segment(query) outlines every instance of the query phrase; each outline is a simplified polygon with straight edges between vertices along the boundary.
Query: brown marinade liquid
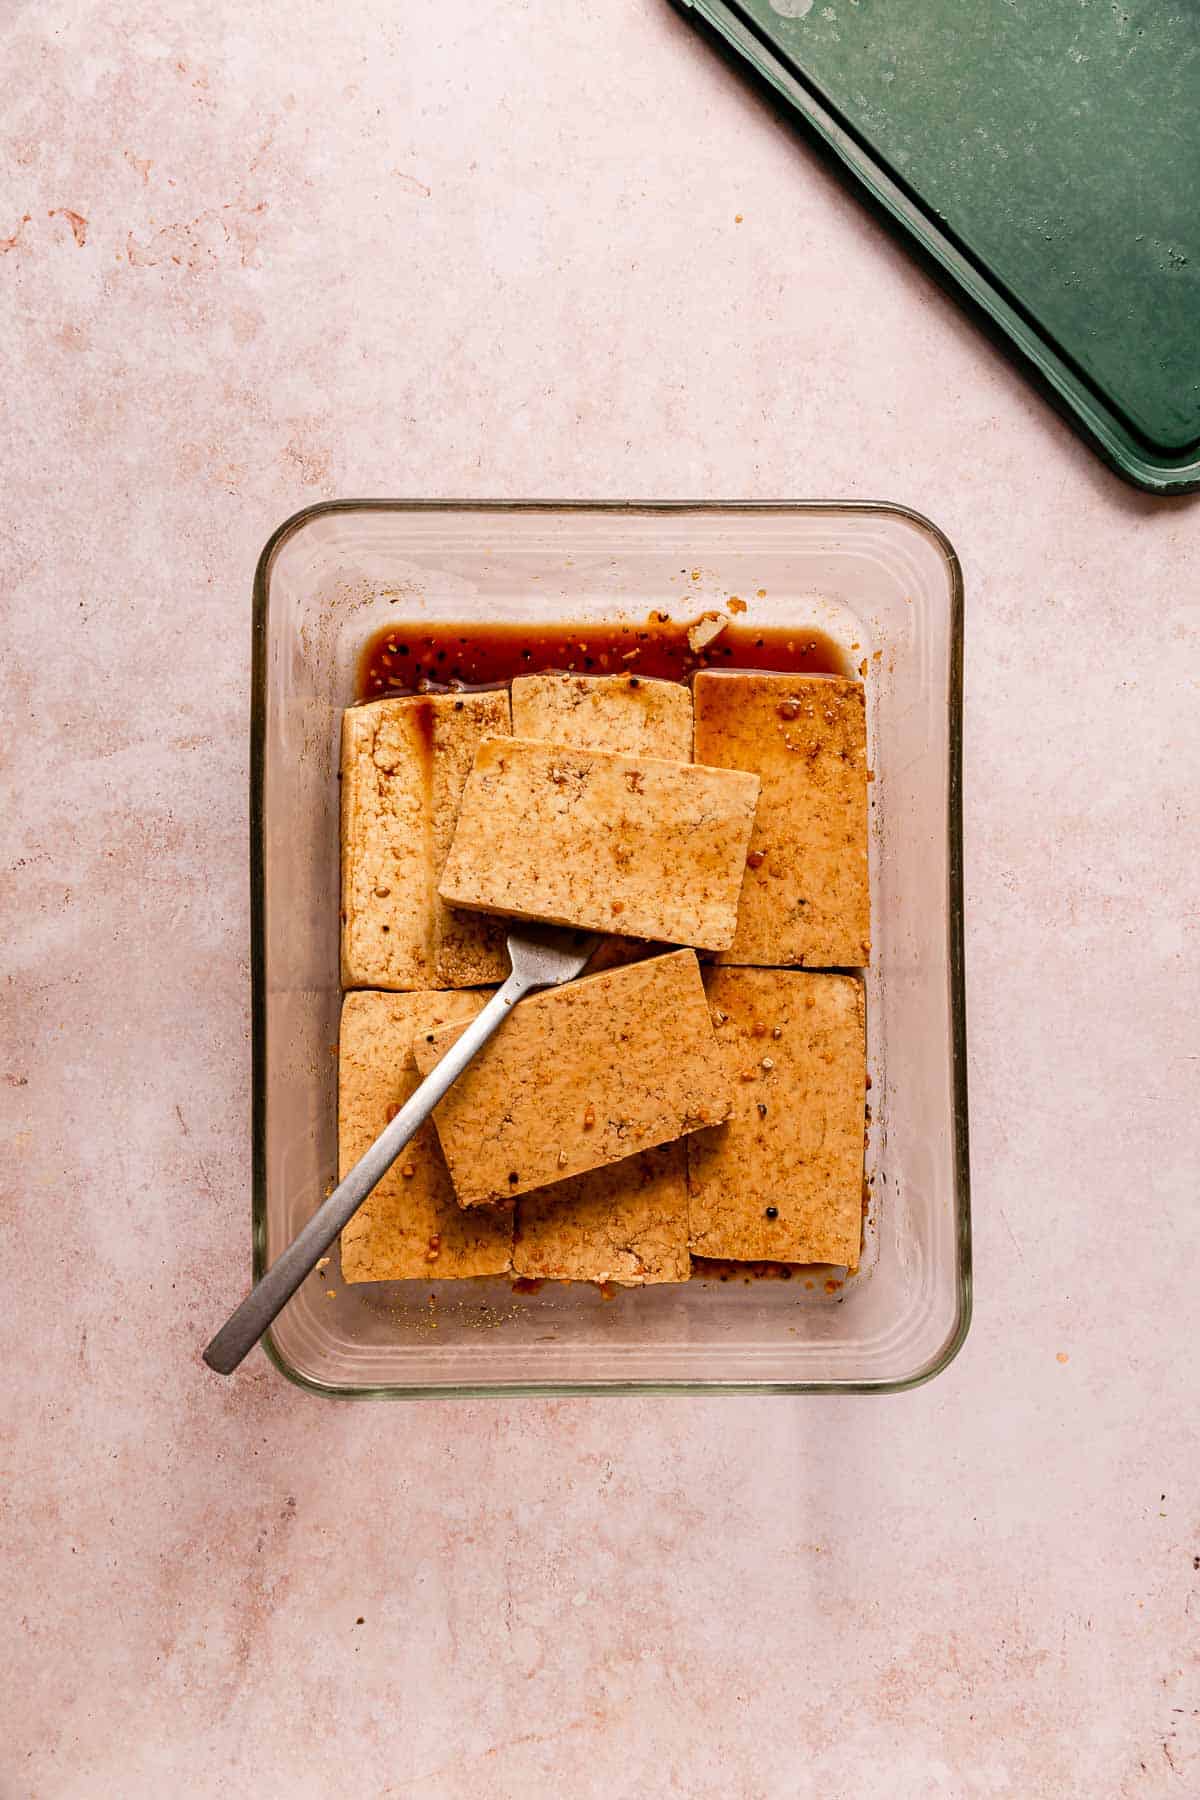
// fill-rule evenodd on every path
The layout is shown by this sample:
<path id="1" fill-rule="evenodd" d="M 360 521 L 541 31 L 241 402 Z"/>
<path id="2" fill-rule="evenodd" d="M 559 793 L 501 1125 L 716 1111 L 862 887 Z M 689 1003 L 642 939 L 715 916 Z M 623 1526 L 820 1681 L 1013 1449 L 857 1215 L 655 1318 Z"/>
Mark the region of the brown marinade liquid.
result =
<path id="1" fill-rule="evenodd" d="M 565 624 L 534 628 L 511 624 L 398 622 L 374 633 L 365 646 L 359 662 L 356 697 L 364 701 L 395 695 L 504 686 L 518 675 L 558 671 L 595 675 L 624 674 L 687 682 L 703 668 L 852 676 L 851 655 L 818 629 L 763 629 L 732 622 L 707 648 L 695 654 L 688 644 L 687 625 L 652 613 L 645 623 Z"/>

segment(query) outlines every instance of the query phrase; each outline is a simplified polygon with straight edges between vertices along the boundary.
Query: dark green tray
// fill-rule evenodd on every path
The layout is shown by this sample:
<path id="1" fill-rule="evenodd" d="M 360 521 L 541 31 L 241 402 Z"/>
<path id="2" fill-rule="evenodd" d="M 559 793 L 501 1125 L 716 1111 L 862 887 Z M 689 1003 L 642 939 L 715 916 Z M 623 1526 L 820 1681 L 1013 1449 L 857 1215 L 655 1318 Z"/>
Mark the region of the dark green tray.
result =
<path id="1" fill-rule="evenodd" d="M 964 293 L 1035 369 L 1047 393 L 1126 478 L 1154 492 L 1200 488 L 1200 0 L 805 0 L 675 0 L 719 35 L 853 173 L 875 203 L 919 243 L 941 278 Z"/>

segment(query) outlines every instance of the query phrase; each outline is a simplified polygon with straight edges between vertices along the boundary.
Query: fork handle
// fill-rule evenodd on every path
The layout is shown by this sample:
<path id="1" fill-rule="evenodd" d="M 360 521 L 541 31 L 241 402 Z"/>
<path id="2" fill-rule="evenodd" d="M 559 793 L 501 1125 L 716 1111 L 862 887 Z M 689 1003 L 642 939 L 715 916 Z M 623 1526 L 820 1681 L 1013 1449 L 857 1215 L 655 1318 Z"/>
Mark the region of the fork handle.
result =
<path id="1" fill-rule="evenodd" d="M 253 1288 L 202 1352 L 204 1361 L 219 1374 L 231 1375 L 278 1315 L 470 1061 L 532 985 L 512 973 L 458 1037 L 388 1125 Z"/>

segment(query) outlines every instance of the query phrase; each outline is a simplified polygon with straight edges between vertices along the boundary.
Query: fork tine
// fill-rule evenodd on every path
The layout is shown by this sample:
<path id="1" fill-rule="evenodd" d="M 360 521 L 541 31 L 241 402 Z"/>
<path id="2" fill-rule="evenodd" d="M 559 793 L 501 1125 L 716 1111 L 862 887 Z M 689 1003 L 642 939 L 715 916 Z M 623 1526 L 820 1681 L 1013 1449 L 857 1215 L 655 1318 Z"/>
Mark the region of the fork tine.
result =
<path id="1" fill-rule="evenodd" d="M 571 928 L 523 922 L 508 933 L 507 945 L 513 974 L 527 987 L 550 987 L 570 981 L 584 968 L 600 940 L 598 935 Z"/>

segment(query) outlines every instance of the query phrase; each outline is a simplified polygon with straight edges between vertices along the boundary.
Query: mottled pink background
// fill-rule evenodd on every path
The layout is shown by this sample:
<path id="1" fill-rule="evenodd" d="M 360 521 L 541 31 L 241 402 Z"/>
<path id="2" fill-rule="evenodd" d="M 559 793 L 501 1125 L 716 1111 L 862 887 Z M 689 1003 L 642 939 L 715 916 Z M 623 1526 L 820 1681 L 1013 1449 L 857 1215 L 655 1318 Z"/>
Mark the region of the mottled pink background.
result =
<path id="1" fill-rule="evenodd" d="M 691 1800 L 922 1800 L 935 1795 L 1087 1800 L 1200 1793 L 1196 1403 L 1196 504 L 1144 499 L 1112 478 L 662 0 L 445 6 L 434 0 L 11 2 L 5 12 L 0 349 L 8 430 L 3 514 L 5 831 L 3 1635 L 8 1645 L 0 1792 L 46 1800 L 165 1796 L 683 1796 Z M 328 1404 L 290 1389 L 258 1356 L 232 1384 L 207 1374 L 197 1352 L 246 1278 L 249 1192 L 246 787 L 250 572 L 270 528 L 309 500 L 364 495 L 875 496 L 927 510 L 959 546 L 967 574 L 967 897 L 978 1313 L 966 1350 L 944 1378 L 903 1399 Z"/>

